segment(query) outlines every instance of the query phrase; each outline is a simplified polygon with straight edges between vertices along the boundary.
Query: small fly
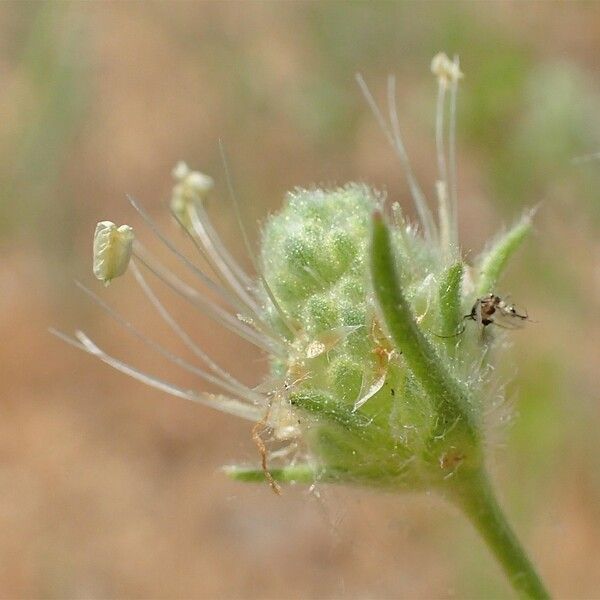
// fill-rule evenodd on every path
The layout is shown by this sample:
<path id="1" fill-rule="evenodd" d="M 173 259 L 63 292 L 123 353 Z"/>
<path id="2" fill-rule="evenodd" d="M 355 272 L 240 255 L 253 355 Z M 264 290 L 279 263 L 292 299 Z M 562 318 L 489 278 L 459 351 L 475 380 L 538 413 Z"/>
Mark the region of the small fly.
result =
<path id="1" fill-rule="evenodd" d="M 483 332 L 486 327 L 492 324 L 505 329 L 517 329 L 521 326 L 523 322 L 529 320 L 529 316 L 518 311 L 514 304 L 510 304 L 505 300 L 494 293 L 490 293 L 485 296 L 478 298 L 475 302 L 469 314 L 464 315 L 462 324 L 457 332 L 449 336 L 435 335 L 438 337 L 443 337 L 448 338 L 460 335 L 465 331 L 466 326 L 464 321 L 470 320 L 474 321 L 480 325 Z"/>
<path id="2" fill-rule="evenodd" d="M 489 294 L 476 300 L 469 314 L 464 316 L 463 320 L 472 320 L 478 323 L 483 327 L 493 324 L 506 329 L 515 329 L 521 326 L 521 323 L 529 319 L 527 313 L 521 314 L 517 309 L 514 304 L 510 304 L 494 293 Z"/>

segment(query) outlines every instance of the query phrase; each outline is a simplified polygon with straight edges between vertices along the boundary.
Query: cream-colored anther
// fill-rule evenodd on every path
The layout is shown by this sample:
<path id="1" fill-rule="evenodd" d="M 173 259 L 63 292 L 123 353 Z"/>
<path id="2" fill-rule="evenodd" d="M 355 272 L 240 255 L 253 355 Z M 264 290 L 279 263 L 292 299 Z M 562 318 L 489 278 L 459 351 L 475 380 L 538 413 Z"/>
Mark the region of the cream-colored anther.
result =
<path id="1" fill-rule="evenodd" d="M 134 237 L 133 228 L 128 225 L 122 225 L 118 227 L 111 221 L 102 221 L 97 224 L 94 235 L 93 248 L 93 274 L 107 286 L 115 278 L 123 274 L 127 269 L 131 256 Z"/>
<path id="2" fill-rule="evenodd" d="M 171 210 L 179 221 L 187 227 L 190 227 L 190 219 L 189 210 L 192 209 L 206 198 L 214 186 L 214 180 L 209 176 L 197 171 L 191 171 L 185 162 L 180 161 L 175 167 L 171 173 L 176 181 L 172 194 L 170 205 Z"/>
<path id="3" fill-rule="evenodd" d="M 447 85 L 458 82 L 463 76 L 463 74 L 460 70 L 458 59 L 451 61 L 445 53 L 441 52 L 434 56 L 431 62 L 431 71 L 437 78 L 440 84 Z"/>

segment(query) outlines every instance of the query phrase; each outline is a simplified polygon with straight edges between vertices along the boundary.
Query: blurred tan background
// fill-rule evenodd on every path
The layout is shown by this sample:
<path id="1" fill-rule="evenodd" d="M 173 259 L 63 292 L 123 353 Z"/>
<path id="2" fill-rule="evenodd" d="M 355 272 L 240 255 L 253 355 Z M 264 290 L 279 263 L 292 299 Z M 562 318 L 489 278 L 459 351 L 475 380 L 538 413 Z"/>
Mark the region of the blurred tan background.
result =
<path id="1" fill-rule="evenodd" d="M 466 521 L 434 497 L 395 497 L 348 489 L 320 489 L 320 499 L 300 488 L 286 490 L 279 499 L 266 487 L 229 482 L 219 470 L 222 464 L 258 461 L 249 425 L 146 388 L 54 339 L 46 328 L 85 329 L 117 355 L 187 386 L 201 385 L 143 349 L 77 291 L 72 279 L 80 278 L 178 352 L 182 350 L 126 276 L 105 291 L 90 276 L 91 234 L 97 220 L 109 219 L 143 228 L 124 198 L 133 193 L 180 240 L 164 209 L 171 183 L 170 170 L 180 158 L 217 178 L 217 193 L 209 209 L 219 230 L 247 267 L 231 209 L 225 198 L 217 138 L 224 140 L 254 238 L 258 235 L 257 221 L 279 206 L 286 189 L 364 179 L 409 206 L 401 171 L 353 81 L 359 70 L 382 99 L 388 72 L 398 75 L 400 118 L 416 171 L 430 191 L 434 180 L 433 119 L 436 86 L 429 72 L 429 59 L 439 50 L 460 54 L 465 77 L 459 101 L 459 149 L 461 233 L 465 249 L 472 258 L 487 237 L 527 207 L 542 201 L 536 233 L 519 254 L 502 285 L 538 322 L 514 334 L 515 379 L 506 392 L 516 416 L 497 436 L 491 455 L 507 511 L 557 597 L 600 598 L 600 405 L 598 379 L 600 316 L 600 161 L 574 164 L 572 158 L 600 150 L 600 3 L 186 3 L 180 2 L 4 3 L 0 7 L 0 596 L 6 598 L 446 598 L 511 596 L 500 572 Z M 251 384 L 265 368 L 265 359 L 174 301 L 169 306 L 211 353 Z"/>

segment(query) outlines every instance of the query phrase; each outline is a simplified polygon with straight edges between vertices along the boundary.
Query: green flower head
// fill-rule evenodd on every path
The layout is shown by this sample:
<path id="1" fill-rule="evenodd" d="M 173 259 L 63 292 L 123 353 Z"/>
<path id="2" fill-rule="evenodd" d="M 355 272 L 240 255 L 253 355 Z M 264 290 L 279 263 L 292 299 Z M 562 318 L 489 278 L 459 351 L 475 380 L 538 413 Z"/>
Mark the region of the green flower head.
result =
<path id="1" fill-rule="evenodd" d="M 171 207 L 179 223 L 198 248 L 211 269 L 206 273 L 182 253 L 133 199 L 131 203 L 161 243 L 211 292 L 210 296 L 187 285 L 135 240 L 130 270 L 161 318 L 186 345 L 192 359 L 177 356 L 140 332 L 88 289 L 90 295 L 144 343 L 175 364 L 222 391 L 219 395 L 184 389 L 143 372 L 106 353 L 81 331 L 67 341 L 118 369 L 150 385 L 250 421 L 258 455 L 255 465 L 227 467 L 226 472 L 235 480 L 268 482 L 278 494 L 282 483 L 344 483 L 390 490 L 435 490 L 461 505 L 474 521 L 494 504 L 484 471 L 486 416 L 490 398 L 497 393 L 491 378 L 493 365 L 507 344 L 496 343 L 528 318 L 495 292 L 506 263 L 531 229 L 531 211 L 510 230 L 497 238 L 471 266 L 461 257 L 457 221 L 457 189 L 454 142 L 457 87 L 462 75 L 458 61 L 440 53 L 431 64 L 439 86 L 436 122 L 437 170 L 433 211 L 412 171 L 397 119 L 394 78 L 388 80 L 389 123 L 361 77 L 357 82 L 403 168 L 419 220 L 408 223 L 399 204 L 365 184 L 351 183 L 337 189 L 301 188 L 288 193 L 279 212 L 269 217 L 263 228 L 259 254 L 251 253 L 241 217 L 241 230 L 257 272 L 253 276 L 243 270 L 227 250 L 210 222 L 203 203 L 213 180 L 180 164 L 173 172 L 176 180 Z M 146 279 L 147 271 L 158 277 L 169 289 L 268 355 L 270 371 L 263 382 L 250 388 L 214 361 L 162 304 Z M 510 571 L 510 559 L 504 565 L 515 584 L 533 596 L 544 596 L 540 582 Z M 489 543 L 509 544 L 508 528 Z M 124 270 L 122 262 L 107 277 L 114 278 Z M 232 193 L 238 218 L 241 211 Z"/>
<path id="2" fill-rule="evenodd" d="M 140 372 L 101 350 L 81 331 L 73 343 L 147 383 L 252 421 L 262 464 L 259 468 L 230 467 L 226 470 L 233 478 L 268 480 L 278 490 L 276 480 L 344 482 L 393 489 L 423 489 L 440 486 L 455 475 L 482 465 L 486 399 L 490 393 L 489 377 L 498 333 L 497 318 L 516 326 L 521 319 L 512 320 L 508 305 L 493 292 L 507 260 L 530 229 L 529 213 L 470 267 L 461 260 L 458 239 L 453 139 L 456 92 L 461 73 L 458 63 L 439 53 L 431 63 L 438 85 L 437 139 L 438 143 L 437 219 L 433 215 L 411 169 L 395 115 L 393 78 L 389 80 L 390 121 L 389 126 L 362 78 L 358 82 L 405 171 L 420 220 L 416 225 L 405 221 L 400 205 L 364 184 L 351 183 L 336 189 L 297 189 L 287 194 L 281 211 L 269 217 L 263 229 L 259 256 L 253 258 L 258 276 L 247 275 L 224 247 L 210 221 L 203 202 L 213 186 L 212 179 L 179 163 L 173 171 L 175 181 L 171 203 L 172 213 L 205 256 L 217 277 L 205 273 L 183 255 L 133 199 L 131 203 L 156 236 L 231 309 L 190 288 L 154 259 L 137 240 L 134 244 L 132 228 L 99 222 L 95 239 L 94 272 L 106 282 L 124 273 L 133 250 L 132 273 L 161 315 L 202 364 L 196 366 L 166 352 L 160 345 L 143 336 L 141 340 L 223 391 L 223 396 L 184 390 Z M 168 287 L 269 355 L 271 373 L 258 388 L 248 388 L 209 357 L 172 318 L 146 281 L 144 270 L 158 276 Z M 485 293 L 497 297 L 496 318 L 484 319 Z M 285 442 L 294 447 L 284 459 L 271 458 L 273 445 L 279 455 Z M 446 105 L 450 104 L 450 144 L 444 140 Z M 106 310 L 112 310 L 90 291 Z"/>

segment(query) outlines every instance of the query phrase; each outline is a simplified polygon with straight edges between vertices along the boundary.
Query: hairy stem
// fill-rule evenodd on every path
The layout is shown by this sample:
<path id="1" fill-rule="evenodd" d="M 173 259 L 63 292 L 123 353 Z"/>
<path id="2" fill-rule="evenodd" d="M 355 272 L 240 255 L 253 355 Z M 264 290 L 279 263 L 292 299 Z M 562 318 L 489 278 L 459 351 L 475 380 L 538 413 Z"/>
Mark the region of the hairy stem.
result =
<path id="1" fill-rule="evenodd" d="M 483 470 L 479 470 L 466 477 L 459 478 L 454 486 L 455 493 L 452 497 L 465 513 L 486 542 L 490 550 L 499 562 L 513 587 L 520 597 L 538 600 L 550 598 L 549 594 L 526 553 L 511 528 L 497 500 L 489 479 Z"/>

